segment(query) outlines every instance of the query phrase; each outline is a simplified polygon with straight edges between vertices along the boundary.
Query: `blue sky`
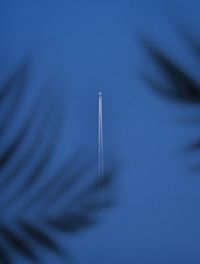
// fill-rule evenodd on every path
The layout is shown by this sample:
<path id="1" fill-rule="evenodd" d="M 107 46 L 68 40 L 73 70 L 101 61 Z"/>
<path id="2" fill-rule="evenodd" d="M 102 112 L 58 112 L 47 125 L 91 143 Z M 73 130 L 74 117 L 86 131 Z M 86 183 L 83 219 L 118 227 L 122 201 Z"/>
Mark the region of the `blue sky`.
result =
<path id="1" fill-rule="evenodd" d="M 1 2 L 0 17 L 1 25 L 0 29 L 1 39 L 0 48 L 1 68 L 0 85 L 29 51 L 34 53 L 32 74 L 30 78 L 30 91 L 25 100 L 24 107 L 28 107 L 35 97 L 39 88 L 51 79 L 56 87 L 66 111 L 66 124 L 55 161 L 55 165 L 71 155 L 75 150 L 82 148 L 89 157 L 95 155 L 97 150 L 97 109 L 99 88 L 103 91 L 104 109 L 104 131 L 105 161 L 106 167 L 114 160 L 120 160 L 121 168 L 117 178 L 117 195 L 120 202 L 118 206 L 104 214 L 102 223 L 97 227 L 72 238 L 68 242 L 81 264 L 134 264 L 200 263 L 199 245 L 200 241 L 200 194 L 199 189 L 200 177 L 191 173 L 189 169 L 191 165 L 199 161 L 197 153 L 182 153 L 180 149 L 199 135 L 198 125 L 190 126 L 177 120 L 190 116 L 197 116 L 199 108 L 173 103 L 156 96 L 139 77 L 139 72 L 143 70 L 154 71 L 155 67 L 149 59 L 138 41 L 141 34 L 169 56 L 179 65 L 199 81 L 199 61 L 190 50 L 187 43 L 179 32 L 179 24 L 193 33 L 198 41 L 199 23 L 199 1 L 156 1 L 152 0 L 130 1 L 72 1 L 56 0 L 24 1 L 5 0 Z M 26 114 L 25 110 L 13 126 L 7 138 L 12 137 Z M 59 260 L 49 262 L 49 254 L 45 263 L 59 263 Z"/>

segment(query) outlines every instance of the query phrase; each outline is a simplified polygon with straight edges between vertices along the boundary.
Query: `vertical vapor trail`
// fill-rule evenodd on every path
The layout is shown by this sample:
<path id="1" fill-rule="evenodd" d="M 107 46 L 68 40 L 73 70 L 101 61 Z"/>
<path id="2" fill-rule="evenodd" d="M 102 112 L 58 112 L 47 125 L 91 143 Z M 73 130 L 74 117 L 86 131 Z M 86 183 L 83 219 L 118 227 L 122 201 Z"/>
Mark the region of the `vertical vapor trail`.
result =
<path id="1" fill-rule="evenodd" d="M 104 173 L 104 162 L 103 145 L 103 126 L 102 109 L 102 94 L 103 93 L 99 92 L 99 96 L 98 113 L 98 157 L 99 175 L 99 194 L 101 199 L 105 198 L 104 197 L 103 189 L 102 185 Z"/>

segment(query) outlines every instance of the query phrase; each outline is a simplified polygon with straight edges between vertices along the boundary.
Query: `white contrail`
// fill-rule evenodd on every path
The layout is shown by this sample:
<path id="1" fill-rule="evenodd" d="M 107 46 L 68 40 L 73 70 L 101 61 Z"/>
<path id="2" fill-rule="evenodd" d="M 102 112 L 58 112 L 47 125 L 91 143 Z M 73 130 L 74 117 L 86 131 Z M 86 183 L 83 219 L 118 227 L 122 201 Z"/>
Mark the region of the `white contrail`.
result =
<path id="1" fill-rule="evenodd" d="M 102 108 L 102 92 L 99 92 L 99 96 L 98 113 L 98 153 L 99 177 L 99 188 L 100 198 L 103 199 L 104 199 L 103 187 L 102 185 L 104 173 L 104 162 L 103 145 L 103 120 L 102 113 L 103 115 Z"/>

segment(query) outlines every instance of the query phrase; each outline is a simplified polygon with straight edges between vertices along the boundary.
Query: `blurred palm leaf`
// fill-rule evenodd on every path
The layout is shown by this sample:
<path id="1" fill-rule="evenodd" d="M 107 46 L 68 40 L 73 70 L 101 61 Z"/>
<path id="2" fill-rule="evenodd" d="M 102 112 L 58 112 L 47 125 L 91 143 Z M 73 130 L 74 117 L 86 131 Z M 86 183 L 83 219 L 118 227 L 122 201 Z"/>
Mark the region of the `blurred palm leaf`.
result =
<path id="1" fill-rule="evenodd" d="M 15 131 L 14 136 L 6 140 L 8 132 L 16 121 L 16 117 L 24 100 L 24 95 L 28 92 L 30 65 L 30 57 L 19 66 L 16 71 L 0 89 L 0 109 L 3 114 L 0 118 L 0 136 L 1 140 L 0 161 L 0 170 L 1 174 L 0 183 L 0 263 L 15 263 L 15 252 L 35 263 L 42 263 L 36 247 L 45 248 L 60 255 L 66 260 L 70 261 L 70 254 L 62 249 L 55 237 L 58 231 L 66 233 L 73 234 L 85 229 L 97 223 L 96 212 L 113 204 L 113 200 L 110 196 L 106 197 L 104 201 L 98 199 L 99 180 L 94 176 L 91 181 L 85 176 L 92 173 L 91 169 L 95 161 L 87 161 L 77 167 L 76 165 L 82 153 L 78 153 L 69 160 L 55 172 L 49 173 L 49 167 L 54 157 L 54 153 L 61 133 L 64 116 L 64 112 L 56 98 L 55 91 L 48 86 L 39 94 L 36 102 L 27 116 L 23 124 Z M 104 174 L 104 178 L 101 183 L 105 190 L 110 188 L 112 184 L 114 170 L 112 169 Z M 31 135 L 33 138 L 27 143 Z M 34 136 L 31 134 L 34 129 Z M 41 183 L 43 178 L 46 179 Z M 33 128 L 37 125 L 37 129 Z"/>
<path id="2" fill-rule="evenodd" d="M 144 79 L 155 91 L 162 95 L 166 96 L 170 99 L 177 101 L 188 103 L 200 103 L 200 84 L 185 72 L 169 58 L 157 48 L 149 42 L 143 40 L 143 44 L 146 50 L 151 57 L 156 63 L 159 69 L 161 69 L 165 75 L 166 81 L 164 84 L 155 80 L 156 79 L 148 74 L 143 74 Z"/>
<path id="3" fill-rule="evenodd" d="M 153 74 L 147 73 L 146 72 L 142 74 L 142 79 L 158 94 L 176 102 L 177 102 L 192 106 L 193 105 L 200 105 L 200 83 L 192 77 L 179 66 L 170 58 L 166 55 L 158 48 L 150 42 L 142 39 L 142 43 L 145 49 L 150 57 L 157 66 L 157 68 L 161 71 L 162 77 L 164 73 L 164 78 L 161 80 L 159 75 L 159 78 L 153 77 Z M 200 45 L 194 39 L 191 35 L 185 32 L 184 36 L 186 41 L 189 45 L 192 52 L 199 58 L 200 54 Z M 200 139 L 198 139 L 188 145 L 185 149 L 187 151 L 195 151 L 200 149 Z M 199 165 L 195 166 L 192 168 L 199 171 Z M 195 118 L 192 120 L 198 123 L 198 120 Z"/>

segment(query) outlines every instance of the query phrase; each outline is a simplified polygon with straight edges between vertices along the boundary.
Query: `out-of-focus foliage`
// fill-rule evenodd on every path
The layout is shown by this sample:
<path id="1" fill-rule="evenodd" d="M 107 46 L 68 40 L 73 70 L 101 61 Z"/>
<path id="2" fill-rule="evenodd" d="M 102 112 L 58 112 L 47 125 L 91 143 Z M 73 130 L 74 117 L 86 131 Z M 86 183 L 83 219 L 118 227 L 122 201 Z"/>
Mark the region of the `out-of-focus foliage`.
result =
<path id="1" fill-rule="evenodd" d="M 63 127 L 63 121 L 65 117 L 65 113 L 55 94 L 55 90 L 49 85 L 42 87 L 41 92 L 38 97 L 26 119 L 23 123 L 16 131 L 15 136 L 6 141 L 8 132 L 12 128 L 12 124 L 20 112 L 20 108 L 23 103 L 24 95 L 29 92 L 29 81 L 31 58 L 25 58 L 25 60 L 0 88 L 0 110 L 2 114 L 0 118 L 0 136 L 1 140 L 0 155 L 0 263 L 15 263 L 15 253 L 24 257 L 35 263 L 41 263 L 39 252 L 45 248 L 62 256 L 65 261 L 71 261 L 71 254 L 62 248 L 56 238 L 59 232 L 66 234 L 74 234 L 83 230 L 96 224 L 98 219 L 96 213 L 100 210 L 112 205 L 114 200 L 109 196 L 105 196 L 105 200 L 100 200 L 98 194 L 99 183 L 105 190 L 109 190 L 112 184 L 114 170 L 106 171 L 103 179 L 99 182 L 98 178 L 91 169 L 96 161 L 86 160 L 86 153 L 79 152 L 71 155 L 61 167 L 55 171 L 49 172 L 48 168 L 51 163 L 52 158 Z M 88 175 L 93 175 L 88 181 Z M 30 132 L 35 131 L 34 136 Z"/>

